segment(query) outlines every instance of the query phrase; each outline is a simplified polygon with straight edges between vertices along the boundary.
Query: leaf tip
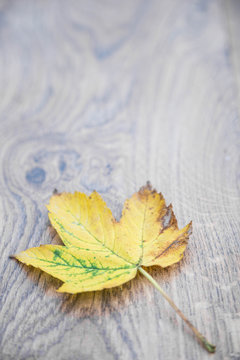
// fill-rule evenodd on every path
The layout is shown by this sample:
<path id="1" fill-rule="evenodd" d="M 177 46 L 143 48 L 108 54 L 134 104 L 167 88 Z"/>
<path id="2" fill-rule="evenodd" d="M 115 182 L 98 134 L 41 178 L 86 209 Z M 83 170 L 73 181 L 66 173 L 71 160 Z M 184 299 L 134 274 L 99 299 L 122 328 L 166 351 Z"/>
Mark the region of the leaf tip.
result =
<path id="1" fill-rule="evenodd" d="M 66 283 L 63 283 L 57 290 L 56 288 L 56 292 L 63 294 L 64 293 L 73 294 L 77 292 L 71 291 L 71 286 L 69 287 L 70 286 Z"/>
<path id="2" fill-rule="evenodd" d="M 152 186 L 150 180 L 147 180 L 146 185 L 144 186 L 151 188 L 152 188 Z"/>
<path id="3" fill-rule="evenodd" d="M 187 232 L 189 236 L 192 234 L 192 226 L 193 228 L 192 223 L 192 219 L 187 226 Z"/>
<path id="4" fill-rule="evenodd" d="M 55 195 L 59 194 L 58 190 L 55 188 L 54 189 L 52 194 Z"/>
<path id="5" fill-rule="evenodd" d="M 9 258 L 13 260 L 18 261 L 22 263 L 26 263 L 25 262 L 21 257 L 21 253 L 19 254 L 10 255 Z"/>
<path id="6" fill-rule="evenodd" d="M 63 293 L 65 292 L 61 290 L 62 286 L 57 289 L 56 290 L 57 293 Z"/>
<path id="7" fill-rule="evenodd" d="M 139 191 L 140 194 L 145 195 L 147 193 L 155 193 L 157 192 L 156 189 L 153 188 L 151 182 L 148 180 L 145 185 L 140 188 Z"/>

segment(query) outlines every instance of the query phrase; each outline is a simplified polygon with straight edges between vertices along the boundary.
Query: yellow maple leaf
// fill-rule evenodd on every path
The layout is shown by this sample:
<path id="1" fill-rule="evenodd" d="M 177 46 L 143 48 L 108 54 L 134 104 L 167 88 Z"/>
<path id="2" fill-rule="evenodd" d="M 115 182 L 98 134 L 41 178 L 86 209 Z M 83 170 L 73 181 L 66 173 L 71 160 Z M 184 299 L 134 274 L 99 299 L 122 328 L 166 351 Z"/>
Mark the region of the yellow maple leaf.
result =
<path id="1" fill-rule="evenodd" d="M 99 194 L 95 191 L 89 196 L 79 192 L 53 195 L 48 206 L 50 222 L 57 231 L 65 246 L 51 245 L 44 245 L 36 248 L 32 248 L 22 252 L 15 257 L 24 263 L 41 269 L 64 282 L 62 286 L 58 291 L 62 292 L 77 293 L 85 291 L 98 290 L 119 285 L 135 277 L 138 269 L 142 266 L 160 265 L 158 266 L 165 267 L 177 262 L 182 258 L 191 229 L 191 223 L 179 231 L 171 206 L 166 206 L 163 196 L 159 194 L 148 185 L 142 188 L 129 199 L 125 203 L 121 219 L 118 223 L 114 218 L 110 210 Z"/>
<path id="2" fill-rule="evenodd" d="M 95 191 L 89 196 L 79 192 L 55 194 L 51 198 L 48 207 L 50 220 L 65 245 L 43 245 L 39 247 L 31 248 L 18 254 L 15 258 L 25 264 L 34 266 L 63 281 L 63 285 L 57 290 L 61 292 L 76 293 L 102 289 L 120 285 L 134 278 L 138 270 L 147 277 L 171 304 L 182 318 L 184 317 L 155 281 L 142 267 L 155 265 L 166 267 L 179 261 L 183 256 L 192 227 L 191 222 L 182 229 L 178 228 L 177 222 L 171 206 L 167 206 L 161 193 L 157 193 L 149 183 L 143 187 L 129 199 L 125 202 L 120 222 L 116 221 L 108 207 L 99 194 Z M 202 343 L 207 340 L 202 336 Z"/>

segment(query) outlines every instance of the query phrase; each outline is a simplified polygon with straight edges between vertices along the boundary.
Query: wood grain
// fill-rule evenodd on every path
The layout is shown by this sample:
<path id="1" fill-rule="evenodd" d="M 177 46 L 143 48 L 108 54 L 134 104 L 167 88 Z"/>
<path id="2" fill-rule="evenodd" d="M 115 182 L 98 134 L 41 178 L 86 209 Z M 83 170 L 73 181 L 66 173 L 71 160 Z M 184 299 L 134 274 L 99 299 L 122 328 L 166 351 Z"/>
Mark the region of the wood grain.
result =
<path id="1" fill-rule="evenodd" d="M 91 1 L 0 0 L 0 116 L 1 120 L 0 143 L 0 213 L 0 295 L 0 360 L 67 360 L 123 359 L 202 360 L 209 358 L 169 306 L 142 276 L 119 288 L 74 296 L 58 294 L 54 290 L 60 283 L 39 271 L 24 267 L 9 259 L 10 255 L 32 246 L 58 241 L 55 231 L 50 228 L 45 206 L 55 187 L 60 191 L 80 190 L 88 193 L 95 189 L 100 192 L 116 216 L 120 216 L 123 201 L 148 180 L 172 203 L 181 227 L 193 219 L 193 232 L 186 255 L 180 263 L 168 269 L 153 268 L 150 272 L 185 314 L 217 347 L 216 359 L 240 359 L 240 315 L 239 166 L 240 132 L 236 55 L 240 52 L 235 47 L 237 37 L 228 29 L 237 29 L 235 20 L 240 13 L 239 5 L 232 8 L 234 2 L 228 2 L 228 13 L 223 1 L 187 0 L 139 1 Z"/>

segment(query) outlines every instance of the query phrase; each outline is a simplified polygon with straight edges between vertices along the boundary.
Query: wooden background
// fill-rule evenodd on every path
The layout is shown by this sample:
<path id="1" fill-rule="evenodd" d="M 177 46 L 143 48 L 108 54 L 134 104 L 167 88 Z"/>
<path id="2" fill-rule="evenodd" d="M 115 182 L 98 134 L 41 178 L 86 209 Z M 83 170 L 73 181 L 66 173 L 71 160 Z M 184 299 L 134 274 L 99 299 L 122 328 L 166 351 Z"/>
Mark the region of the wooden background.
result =
<path id="1" fill-rule="evenodd" d="M 239 235 L 240 185 L 240 123 L 239 119 L 240 87 L 240 0 L 146 0 L 98 1 L 0 0 L 0 167 L 0 255 L 0 360 L 93 360 L 97 359 L 112 360 L 173 360 L 240 359 L 240 239 Z M 58 241 L 55 231 L 50 228 L 45 206 L 54 189 L 69 191 L 78 190 L 89 193 L 94 189 L 101 193 L 116 216 L 120 216 L 123 201 L 148 180 L 164 194 L 168 203 L 172 202 L 181 227 L 192 219 L 194 230 L 184 260 L 168 269 L 152 268 L 151 273 L 185 314 L 217 347 L 216 355 L 210 355 L 202 349 L 168 304 L 141 275 L 122 287 L 104 291 L 77 295 L 58 294 L 54 291 L 61 283 L 40 271 L 25 267 L 8 257 L 31 246 Z"/>

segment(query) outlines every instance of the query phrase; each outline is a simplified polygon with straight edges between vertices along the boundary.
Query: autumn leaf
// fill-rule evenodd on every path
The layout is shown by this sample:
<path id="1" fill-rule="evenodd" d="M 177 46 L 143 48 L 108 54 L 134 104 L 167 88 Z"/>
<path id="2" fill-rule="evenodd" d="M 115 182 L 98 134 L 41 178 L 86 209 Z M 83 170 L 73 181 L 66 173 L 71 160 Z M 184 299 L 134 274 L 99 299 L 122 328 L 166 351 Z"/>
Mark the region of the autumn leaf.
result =
<path id="1" fill-rule="evenodd" d="M 171 205 L 167 207 L 162 195 L 157 193 L 149 184 L 143 187 L 129 199 L 125 203 L 121 219 L 117 222 L 101 197 L 96 191 L 89 196 L 78 192 L 53 195 L 48 206 L 50 221 L 60 236 L 65 246 L 47 245 L 29 249 L 20 253 L 16 258 L 23 263 L 37 267 L 41 269 L 64 282 L 58 291 L 62 292 L 77 293 L 85 291 L 98 290 L 120 285 L 135 277 L 138 269 L 142 266 L 160 265 L 158 266 L 165 267 L 177 262 L 182 258 L 191 229 L 191 223 L 179 231 Z"/>
<path id="2" fill-rule="evenodd" d="M 142 267 L 157 265 L 164 268 L 180 261 L 183 256 L 192 227 L 191 223 L 179 230 L 171 205 L 167 206 L 161 193 L 157 193 L 148 182 L 147 185 L 143 187 L 129 199 L 125 201 L 122 216 L 119 222 L 115 220 L 110 210 L 99 194 L 95 191 L 89 196 L 79 192 L 56 194 L 52 196 L 47 207 L 49 211 L 49 219 L 63 241 L 64 246 L 56 245 L 43 245 L 39 247 L 31 248 L 18 254 L 15 258 L 25 264 L 34 266 L 63 281 L 63 285 L 57 291 L 61 292 L 76 293 L 114 287 L 122 284 L 134 278 L 138 270 L 150 280 L 175 309 L 183 319 L 184 316 L 172 301 L 168 297 L 154 280 Z M 208 351 L 212 352 L 216 349 L 190 324 L 195 334 Z"/>

